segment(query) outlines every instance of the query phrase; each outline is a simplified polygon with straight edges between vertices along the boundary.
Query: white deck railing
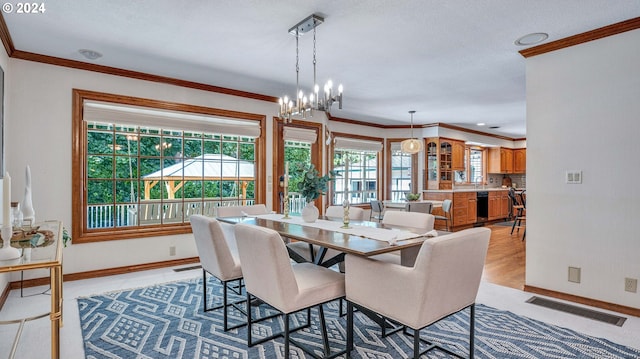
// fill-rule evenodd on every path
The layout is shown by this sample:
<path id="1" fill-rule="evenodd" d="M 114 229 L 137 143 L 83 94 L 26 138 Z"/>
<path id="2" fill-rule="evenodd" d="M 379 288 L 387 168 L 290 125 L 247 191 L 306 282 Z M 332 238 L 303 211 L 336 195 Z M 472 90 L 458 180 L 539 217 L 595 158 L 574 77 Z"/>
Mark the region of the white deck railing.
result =
<path id="1" fill-rule="evenodd" d="M 139 204 L 97 205 L 87 205 L 87 228 L 92 229 L 121 227 L 167 223 L 178 223 L 187 222 L 189 217 L 194 214 L 200 214 L 211 216 L 216 216 L 216 207 L 225 206 L 254 205 L 256 200 L 250 199 L 245 200 L 234 198 L 208 201 L 188 202 L 166 200 L 162 201 L 146 201 Z M 306 204 L 305 198 L 298 193 L 291 193 L 289 203 L 290 213 L 299 214 Z"/>

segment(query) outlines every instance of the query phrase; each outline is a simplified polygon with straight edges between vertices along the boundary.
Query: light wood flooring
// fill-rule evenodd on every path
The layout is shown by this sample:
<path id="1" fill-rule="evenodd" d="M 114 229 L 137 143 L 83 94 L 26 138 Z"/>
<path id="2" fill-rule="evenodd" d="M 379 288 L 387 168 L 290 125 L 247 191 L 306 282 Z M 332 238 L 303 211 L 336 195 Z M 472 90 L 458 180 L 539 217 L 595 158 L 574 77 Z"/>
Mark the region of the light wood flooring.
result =
<path id="1" fill-rule="evenodd" d="M 492 225 L 488 227 L 492 232 L 483 274 L 483 279 L 491 283 L 522 290 L 525 283 L 525 248 L 526 240 L 522 241 L 523 228 L 518 233 L 515 229 L 513 235 L 510 234 L 512 228 L 507 226 Z"/>

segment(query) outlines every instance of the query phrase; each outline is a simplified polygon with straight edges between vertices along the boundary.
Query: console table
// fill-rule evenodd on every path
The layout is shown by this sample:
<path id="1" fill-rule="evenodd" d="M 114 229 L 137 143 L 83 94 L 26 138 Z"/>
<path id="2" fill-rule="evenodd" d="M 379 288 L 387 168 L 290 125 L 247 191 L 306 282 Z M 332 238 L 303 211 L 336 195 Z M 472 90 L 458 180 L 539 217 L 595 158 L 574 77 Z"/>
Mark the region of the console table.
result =
<path id="1" fill-rule="evenodd" d="M 9 358 L 14 357 L 25 322 L 49 315 L 51 323 L 51 359 L 60 359 L 60 328 L 62 324 L 62 285 L 63 281 L 62 274 L 62 232 L 63 228 L 61 221 L 48 221 L 39 224 L 39 228 L 35 236 L 12 241 L 11 245 L 22 249 L 22 256 L 17 259 L 0 261 L 0 273 L 21 271 L 37 269 L 49 269 L 51 289 L 51 305 L 50 312 L 26 318 L 4 321 L 0 321 L 0 324 L 20 324 L 10 353 Z"/>

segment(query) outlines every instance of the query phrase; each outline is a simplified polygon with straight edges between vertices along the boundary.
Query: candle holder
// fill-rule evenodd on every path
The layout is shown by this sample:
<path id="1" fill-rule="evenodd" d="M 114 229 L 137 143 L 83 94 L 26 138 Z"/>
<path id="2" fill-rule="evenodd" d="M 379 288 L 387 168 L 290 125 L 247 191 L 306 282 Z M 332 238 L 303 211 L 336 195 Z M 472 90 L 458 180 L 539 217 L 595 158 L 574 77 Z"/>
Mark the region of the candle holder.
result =
<path id="1" fill-rule="evenodd" d="M 284 207 L 283 210 L 284 216 L 281 218 L 284 219 L 288 219 L 292 218 L 289 215 L 289 199 L 288 192 L 285 188 L 284 192 L 283 207 Z"/>
<path id="2" fill-rule="evenodd" d="M 349 226 L 350 222 L 350 218 L 349 213 L 350 205 L 349 201 L 345 198 L 343 202 L 343 226 L 341 226 L 341 228 L 346 228 L 344 229 L 353 228 Z"/>
<path id="3" fill-rule="evenodd" d="M 0 260 L 10 260 L 20 258 L 21 255 L 19 249 L 15 248 L 10 245 L 13 232 L 11 225 L 3 225 L 1 230 L 1 234 L 3 242 L 2 248 L 0 248 Z"/>

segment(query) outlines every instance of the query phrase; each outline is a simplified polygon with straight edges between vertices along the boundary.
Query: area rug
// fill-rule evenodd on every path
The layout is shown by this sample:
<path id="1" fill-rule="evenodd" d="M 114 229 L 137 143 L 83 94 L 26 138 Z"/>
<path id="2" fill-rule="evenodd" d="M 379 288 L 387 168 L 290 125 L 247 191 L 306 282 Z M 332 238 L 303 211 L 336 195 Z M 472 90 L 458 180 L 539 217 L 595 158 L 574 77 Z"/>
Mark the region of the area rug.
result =
<path id="1" fill-rule="evenodd" d="M 222 330 L 222 310 L 202 312 L 202 278 L 92 296 L 77 298 L 86 358 L 142 358 L 201 359 L 226 358 L 283 358 L 283 342 L 281 337 L 250 348 L 246 346 L 246 327 L 226 332 Z M 476 358 L 640 358 L 640 350 L 622 346 L 606 340 L 587 336 L 571 330 L 547 324 L 483 305 L 476 305 Z M 352 353 L 352 358 L 406 358 L 411 356 L 412 338 L 399 333 L 380 338 L 380 328 L 358 311 L 354 319 L 356 326 L 354 334 L 355 349 Z M 422 330 L 423 338 L 429 338 L 468 358 L 468 309 Z M 338 315 L 338 301 L 324 305 L 331 346 L 337 349 L 344 348 L 346 339 L 345 318 Z M 321 337 L 317 324 L 297 332 L 292 337 L 321 350 Z M 281 330 L 283 322 L 278 317 L 255 326 L 252 332 L 255 338 L 264 337 Z M 213 305 L 221 300 L 221 285 L 211 277 L 206 285 Z M 447 354 L 436 350 L 428 353 L 424 358 L 450 358 Z M 231 324 L 243 321 L 244 317 L 239 311 L 231 311 Z M 292 345 L 292 358 L 312 358 Z M 300 315 L 292 325 L 297 325 L 304 321 L 305 315 Z M 260 309 L 256 314 L 266 315 L 273 309 Z M 312 316 L 318 315 L 314 309 Z"/>

